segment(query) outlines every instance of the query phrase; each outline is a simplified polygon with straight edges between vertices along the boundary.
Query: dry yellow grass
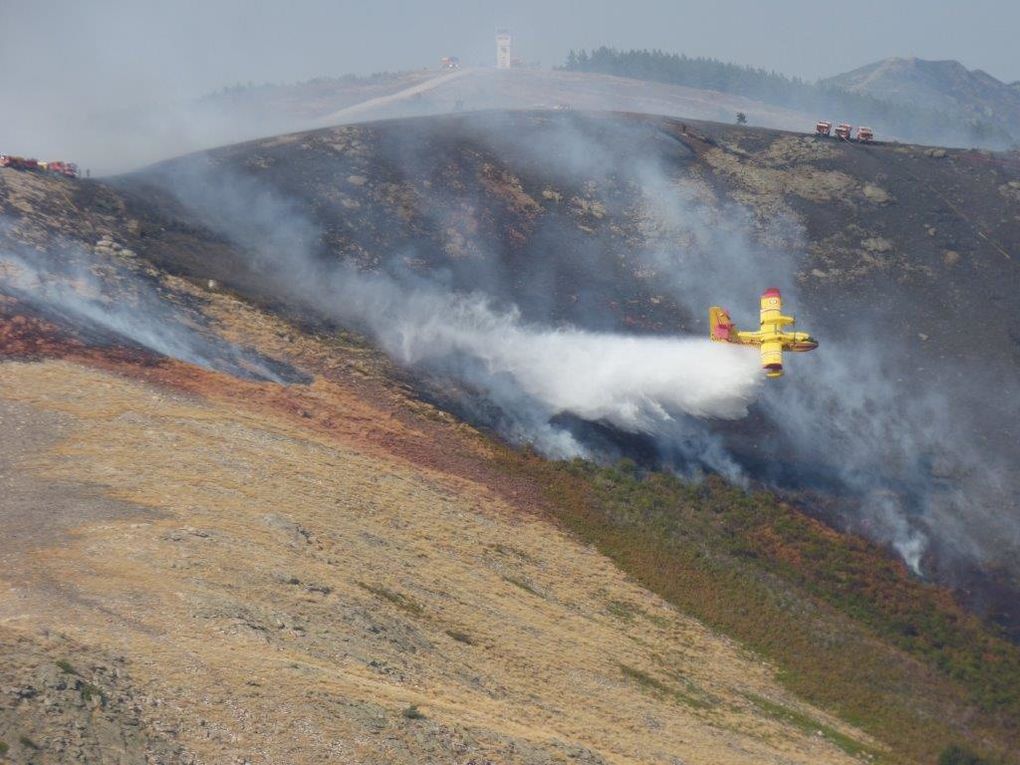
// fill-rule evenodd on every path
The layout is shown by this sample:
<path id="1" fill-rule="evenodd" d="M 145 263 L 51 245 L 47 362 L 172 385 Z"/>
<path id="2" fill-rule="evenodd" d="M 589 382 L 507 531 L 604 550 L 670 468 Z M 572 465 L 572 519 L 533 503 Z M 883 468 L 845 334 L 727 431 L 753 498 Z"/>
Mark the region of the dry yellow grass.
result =
<path id="1" fill-rule="evenodd" d="M 793 169 L 781 169 L 772 165 L 777 163 L 776 157 L 769 157 L 764 164 L 742 160 L 735 154 L 718 149 L 713 149 L 705 153 L 705 158 L 712 167 L 731 178 L 737 185 L 751 195 L 751 199 L 759 204 L 766 203 L 781 205 L 783 195 L 792 194 L 811 200 L 830 200 L 855 192 L 859 185 L 855 179 L 843 172 L 799 166 Z"/>
<path id="2" fill-rule="evenodd" d="M 0 396 L 67 422 L 58 443 L 19 462 L 34 480 L 95 488 L 140 512 L 83 523 L 67 538 L 19 553 L 19 597 L 10 586 L 0 587 L 0 614 L 7 629 L 60 629 L 74 640 L 125 655 L 134 678 L 163 703 L 147 714 L 180 720 L 183 744 L 202 762 L 318 763 L 328 762 L 478 762 L 578 761 L 626 763 L 841 763 L 853 759 L 814 734 L 769 718 L 748 699 L 756 695 L 784 704 L 866 743 L 868 737 L 787 696 L 763 663 L 629 581 L 607 559 L 544 522 L 505 504 L 489 486 L 444 474 L 358 443 L 356 426 L 326 433 L 243 401 L 188 396 L 66 362 L 0 363 Z M 417 704 L 427 720 L 404 720 L 400 711 Z M 27 598 L 24 582 L 41 583 Z"/>

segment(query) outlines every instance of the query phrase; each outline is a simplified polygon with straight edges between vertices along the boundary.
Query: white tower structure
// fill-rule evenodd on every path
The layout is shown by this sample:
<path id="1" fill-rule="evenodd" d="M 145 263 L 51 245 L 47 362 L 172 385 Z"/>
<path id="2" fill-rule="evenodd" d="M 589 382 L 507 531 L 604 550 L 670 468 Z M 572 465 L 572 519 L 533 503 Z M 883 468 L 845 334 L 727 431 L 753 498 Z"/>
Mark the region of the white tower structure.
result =
<path id="1" fill-rule="evenodd" d="M 509 30 L 501 29 L 497 31 L 496 39 L 497 53 L 497 69 L 507 69 L 511 68 L 511 36 Z"/>

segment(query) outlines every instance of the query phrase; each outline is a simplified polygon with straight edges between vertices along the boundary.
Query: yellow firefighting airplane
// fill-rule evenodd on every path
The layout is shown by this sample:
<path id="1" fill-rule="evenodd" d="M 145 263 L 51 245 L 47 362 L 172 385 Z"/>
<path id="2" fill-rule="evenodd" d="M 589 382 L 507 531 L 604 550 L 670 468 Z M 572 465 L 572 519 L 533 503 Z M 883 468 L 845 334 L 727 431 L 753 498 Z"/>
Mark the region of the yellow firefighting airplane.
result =
<path id="1" fill-rule="evenodd" d="M 709 309 L 710 339 L 719 342 L 760 346 L 761 365 L 770 379 L 783 376 L 782 351 L 805 352 L 818 348 L 818 342 L 806 332 L 784 332 L 782 327 L 794 324 L 795 318 L 781 314 L 782 302 L 780 291 L 775 288 L 770 288 L 761 294 L 760 309 L 760 329 L 756 331 L 739 331 L 725 309 L 714 306 Z"/>

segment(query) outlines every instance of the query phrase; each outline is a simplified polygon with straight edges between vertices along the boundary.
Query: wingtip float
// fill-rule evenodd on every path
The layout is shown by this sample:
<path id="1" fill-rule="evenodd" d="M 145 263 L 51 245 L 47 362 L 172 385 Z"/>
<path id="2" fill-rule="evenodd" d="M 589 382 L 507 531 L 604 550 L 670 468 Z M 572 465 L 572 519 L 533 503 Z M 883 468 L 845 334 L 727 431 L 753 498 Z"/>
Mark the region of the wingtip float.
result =
<path id="1" fill-rule="evenodd" d="M 761 363 L 767 377 L 776 378 L 783 375 L 783 351 L 802 352 L 813 350 L 818 347 L 818 342 L 809 334 L 802 332 L 784 331 L 784 327 L 793 326 L 794 317 L 782 315 L 782 297 L 778 288 L 769 288 L 762 293 L 760 303 L 760 327 L 758 331 L 739 331 L 725 309 L 715 306 L 709 308 L 710 339 L 717 342 L 756 346 L 760 347 Z"/>

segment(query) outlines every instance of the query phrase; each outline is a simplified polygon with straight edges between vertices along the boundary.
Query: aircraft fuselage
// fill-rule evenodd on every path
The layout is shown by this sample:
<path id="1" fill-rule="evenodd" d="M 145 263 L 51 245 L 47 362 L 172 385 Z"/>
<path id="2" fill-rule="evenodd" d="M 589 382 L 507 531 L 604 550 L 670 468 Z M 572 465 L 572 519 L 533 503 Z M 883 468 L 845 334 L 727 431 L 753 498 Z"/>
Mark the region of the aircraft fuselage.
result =
<path id="1" fill-rule="evenodd" d="M 778 289 L 770 288 L 761 294 L 760 309 L 760 328 L 756 331 L 739 331 L 724 309 L 712 306 L 709 313 L 710 327 L 710 337 L 713 341 L 756 346 L 760 348 L 762 366 L 767 376 L 773 378 L 783 376 L 782 351 L 805 352 L 818 348 L 818 342 L 809 333 L 784 331 L 784 327 L 794 325 L 794 317 L 782 315 L 782 298 Z"/>

